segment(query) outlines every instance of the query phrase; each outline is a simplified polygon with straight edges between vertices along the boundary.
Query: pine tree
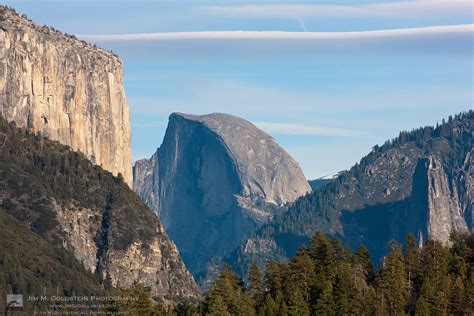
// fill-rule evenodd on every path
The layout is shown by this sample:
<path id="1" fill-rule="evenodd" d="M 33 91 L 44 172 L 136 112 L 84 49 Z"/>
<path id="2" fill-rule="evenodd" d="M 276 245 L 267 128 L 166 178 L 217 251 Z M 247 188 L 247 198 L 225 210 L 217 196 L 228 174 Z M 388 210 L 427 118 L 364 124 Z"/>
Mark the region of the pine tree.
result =
<path id="1" fill-rule="evenodd" d="M 293 292 L 297 288 L 303 299 L 307 303 L 309 303 L 311 291 L 311 289 L 315 281 L 315 266 L 313 261 L 307 252 L 305 248 L 301 248 L 299 252 L 289 263 L 289 274 L 288 281 L 286 285 L 286 292 Z"/>
<path id="2" fill-rule="evenodd" d="M 285 301 L 286 300 L 282 300 L 280 305 L 279 308 L 279 316 L 288 316 L 289 314 L 289 310 L 287 305 Z"/>
<path id="3" fill-rule="evenodd" d="M 335 304 L 338 310 L 338 314 L 346 314 L 350 311 L 353 306 L 353 302 L 352 300 L 354 292 L 353 286 L 351 278 L 351 266 L 347 263 L 341 263 L 337 265 L 337 272 L 335 278 L 333 293 Z"/>
<path id="4" fill-rule="evenodd" d="M 266 263 L 265 272 L 264 283 L 265 287 L 274 300 L 277 306 L 279 306 L 283 297 L 282 280 L 281 267 L 275 260 L 271 260 Z"/>
<path id="5" fill-rule="evenodd" d="M 297 316 L 309 316 L 310 314 L 309 306 L 308 305 L 304 298 L 304 296 L 301 292 L 300 288 L 299 287 L 295 287 L 292 292 L 288 293 L 288 315 Z"/>
<path id="6" fill-rule="evenodd" d="M 317 315 L 324 315 L 328 316 L 332 315 L 336 315 L 336 308 L 333 296 L 333 289 L 332 284 L 328 279 L 324 284 L 320 295 L 316 302 L 317 303 L 313 306 L 314 314 Z"/>
<path id="7" fill-rule="evenodd" d="M 196 306 L 192 302 L 188 301 L 184 300 L 186 301 L 181 302 L 175 307 L 173 311 L 174 313 L 171 315 L 188 316 L 195 316 L 199 315 L 199 312 Z"/>
<path id="8" fill-rule="evenodd" d="M 469 235 L 465 234 L 456 233 L 455 231 L 452 231 L 450 236 L 451 248 L 450 246 L 451 259 L 449 265 L 449 269 L 451 273 L 458 275 L 461 277 L 463 281 L 466 281 L 467 279 L 469 268 L 469 263 L 468 265 L 470 255 L 474 255 L 474 253 L 470 254 L 471 249 L 469 249 L 468 243 L 469 239 Z"/>
<path id="9" fill-rule="evenodd" d="M 429 240 L 423 249 L 421 254 L 422 278 L 422 284 L 420 292 L 427 304 L 429 309 L 432 314 L 447 314 L 449 292 L 448 294 L 449 284 L 448 267 L 450 254 L 447 248 L 440 243 L 436 241 Z"/>
<path id="10" fill-rule="evenodd" d="M 385 261 L 379 273 L 378 284 L 379 298 L 383 301 L 380 303 L 390 315 L 396 315 L 403 314 L 405 307 L 404 270 L 404 264 L 401 247 L 395 243 L 391 243 L 390 247 L 392 250 L 389 255 L 385 259 Z"/>
<path id="11" fill-rule="evenodd" d="M 409 312 L 413 312 L 415 307 L 416 301 L 416 295 L 418 284 L 417 284 L 419 269 L 420 261 L 419 250 L 417 246 L 417 242 L 415 238 L 411 233 L 407 237 L 404 247 L 405 276 L 405 281 L 406 299 Z"/>
<path id="12" fill-rule="evenodd" d="M 351 259 L 351 252 L 348 247 L 344 244 L 343 245 L 342 241 L 337 238 L 329 238 L 329 241 L 332 248 L 332 251 L 334 255 L 333 260 L 336 262 L 345 262 Z"/>
<path id="13" fill-rule="evenodd" d="M 335 273 L 335 255 L 333 245 L 323 233 L 317 232 L 313 237 L 308 247 L 307 252 L 310 257 L 313 261 L 315 268 L 315 273 L 313 285 L 311 293 L 311 305 L 315 305 L 323 290 L 323 285 L 326 280 L 333 280 Z"/>
<path id="14" fill-rule="evenodd" d="M 375 304 L 375 291 L 372 285 L 367 283 L 367 279 L 365 271 L 360 264 L 352 265 L 350 269 L 351 279 L 350 295 L 351 303 L 351 312 L 355 314 L 366 315 L 372 314 L 374 308 L 373 307 Z"/>
<path id="15" fill-rule="evenodd" d="M 205 313 L 215 313 L 221 310 L 224 314 L 229 313 L 232 315 L 254 315 L 255 313 L 251 298 L 244 290 L 242 281 L 235 274 L 227 264 L 213 287 L 208 291 L 204 305 L 204 309 Z"/>
<path id="16" fill-rule="evenodd" d="M 135 300 L 129 300 L 117 301 L 116 306 L 112 308 L 111 312 L 115 313 L 132 315 L 136 316 L 141 315 L 162 315 L 164 312 L 163 308 L 155 304 L 150 295 L 148 291 L 143 284 L 135 283 L 131 288 L 123 290 L 122 296 L 127 297 L 133 297 Z"/>
<path id="17" fill-rule="evenodd" d="M 458 275 L 453 283 L 450 300 L 449 305 L 449 313 L 455 315 L 463 315 L 464 313 L 466 300 L 465 297 L 465 289 L 464 284 L 460 276 Z"/>
<path id="18" fill-rule="evenodd" d="M 264 314 L 266 316 L 275 316 L 279 315 L 279 308 L 270 294 L 267 294 L 266 297 L 264 307 L 263 306 Z"/>
<path id="19" fill-rule="evenodd" d="M 420 296 L 417 301 L 415 309 L 415 315 L 418 316 L 429 316 L 431 315 L 428 303 L 427 302 L 425 297 L 424 296 Z"/>
<path id="20" fill-rule="evenodd" d="M 263 277 L 255 261 L 253 261 L 251 266 L 249 272 L 247 279 L 249 286 L 249 293 L 253 300 L 254 306 L 256 311 L 260 310 L 263 304 L 264 296 Z"/>
<path id="21" fill-rule="evenodd" d="M 464 290 L 464 305 L 465 313 L 468 315 L 474 315 L 474 273 L 473 269 L 474 255 L 474 250 L 472 253 L 471 266 L 471 270 L 468 278 L 467 279 L 466 286 Z M 473 238 L 474 234 L 470 234 Z M 472 243 L 471 246 L 474 246 L 474 243 Z M 474 241 L 474 239 L 471 239 L 471 241 Z"/>
<path id="22" fill-rule="evenodd" d="M 369 253 L 365 245 L 361 244 L 357 250 L 354 254 L 352 261 L 354 265 L 360 265 L 362 268 L 364 272 L 365 277 L 368 284 L 372 284 L 374 282 L 375 278 L 375 274 L 373 266 L 370 257 Z"/>
<path id="23" fill-rule="evenodd" d="M 313 237 L 310 244 L 308 248 L 308 252 L 309 256 L 313 259 L 318 269 L 323 269 L 321 270 L 326 271 L 332 267 L 335 261 L 334 258 L 334 253 L 333 248 L 330 242 L 326 236 L 322 232 L 317 232 Z"/>
<path id="24" fill-rule="evenodd" d="M 471 269 L 470 275 L 467 280 L 467 284 L 465 288 L 465 308 L 467 313 L 474 314 L 474 271 L 472 270 Z M 471 266 L 473 265 L 473 261 L 471 261 Z M 473 254 L 474 256 L 474 251 Z"/>
<path id="25" fill-rule="evenodd" d="M 232 316 L 232 315 L 229 311 L 225 302 L 224 303 L 224 298 L 216 293 L 209 293 L 206 297 L 205 308 L 205 312 L 203 312 L 207 315 L 218 316 Z"/>

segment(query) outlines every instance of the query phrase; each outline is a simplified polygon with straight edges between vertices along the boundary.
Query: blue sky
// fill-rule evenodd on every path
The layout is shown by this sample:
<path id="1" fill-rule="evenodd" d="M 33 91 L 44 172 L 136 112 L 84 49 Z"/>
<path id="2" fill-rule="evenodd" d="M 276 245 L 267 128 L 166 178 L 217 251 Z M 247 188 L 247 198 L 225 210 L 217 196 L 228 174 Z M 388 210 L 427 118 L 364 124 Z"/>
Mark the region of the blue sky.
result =
<path id="1" fill-rule="evenodd" d="M 133 158 L 137 159 L 151 156 L 162 141 L 169 114 L 176 111 L 197 114 L 224 112 L 234 114 L 250 120 L 273 136 L 300 164 L 308 179 L 312 179 L 348 168 L 370 151 L 371 147 L 397 135 L 399 131 L 436 123 L 448 115 L 473 108 L 473 1 L 443 0 L 393 1 L 155 1 L 35 1 L 4 1 L 40 24 L 47 24 L 68 33 L 77 35 L 117 53 L 123 58 L 125 67 L 125 86 L 131 113 Z"/>

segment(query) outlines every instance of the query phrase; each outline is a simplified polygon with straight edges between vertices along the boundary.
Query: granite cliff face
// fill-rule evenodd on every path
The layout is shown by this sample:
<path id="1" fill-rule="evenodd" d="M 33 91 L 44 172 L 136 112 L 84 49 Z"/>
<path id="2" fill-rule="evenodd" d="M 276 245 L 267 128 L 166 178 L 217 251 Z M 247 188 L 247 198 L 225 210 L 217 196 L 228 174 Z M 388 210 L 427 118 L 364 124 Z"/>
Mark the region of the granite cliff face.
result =
<path id="1" fill-rule="evenodd" d="M 140 197 L 151 209 L 156 211 L 158 208 L 158 194 L 159 180 L 158 157 L 158 151 L 149 159 L 143 159 L 136 161 L 133 167 L 133 189 Z"/>
<path id="2" fill-rule="evenodd" d="M 199 116 L 175 113 L 170 116 L 169 123 L 163 143 L 151 160 L 137 162 L 134 171 L 134 188 L 138 193 L 157 213 L 171 237 L 177 244 L 192 272 L 196 273 L 204 270 L 210 259 L 215 256 L 225 256 L 237 246 L 241 240 L 258 226 L 271 220 L 276 210 L 311 190 L 298 164 L 269 136 L 249 122 L 235 116 L 217 113 Z"/>
<path id="3" fill-rule="evenodd" d="M 466 156 L 461 167 L 458 172 L 457 179 L 457 185 L 459 197 L 460 205 L 463 215 L 466 220 L 467 225 L 470 230 L 474 230 L 474 147 Z"/>
<path id="4" fill-rule="evenodd" d="M 71 252 L 89 271 L 98 273 L 104 279 L 109 276 L 113 286 L 123 288 L 131 287 L 137 280 L 150 289 L 153 296 L 165 304 L 177 298 L 188 298 L 195 299 L 198 295 L 198 290 L 191 276 L 184 265 L 175 244 L 169 240 L 160 222 L 154 216 L 149 216 L 147 223 L 141 225 L 151 225 L 153 229 L 145 232 L 150 235 L 146 238 L 134 238 L 129 245 L 122 247 L 114 247 L 115 239 L 111 236 L 121 234 L 126 227 L 120 227 L 116 221 L 102 211 L 95 208 L 84 208 L 71 203 L 64 206 L 52 199 L 53 211 L 59 224 L 57 234 L 61 240 L 62 246 Z M 125 211 L 134 212 L 141 209 L 132 210 L 133 205 L 121 205 Z M 112 209 L 116 216 L 121 216 L 118 209 Z M 104 225 L 110 230 L 104 235 Z"/>
<path id="5" fill-rule="evenodd" d="M 408 132 L 402 132 L 399 137 L 387 142 L 382 146 L 375 146 L 373 151 L 348 171 L 343 172 L 335 179 L 298 200 L 272 222 L 257 230 L 251 237 L 244 241 L 230 259 L 236 269 L 245 275 L 251 261 L 255 260 L 262 264 L 269 258 L 284 259 L 293 256 L 301 244 L 308 241 L 316 231 L 321 231 L 340 238 L 355 250 L 361 243 L 366 245 L 377 265 L 381 256 L 387 252 L 387 244 L 391 239 L 403 243 L 409 233 L 423 240 L 434 239 L 445 243 L 449 241 L 451 231 L 465 232 L 473 230 L 474 169 L 473 164 L 474 112 L 470 111 L 456 116 L 436 127 L 427 127 Z"/>
<path id="6" fill-rule="evenodd" d="M 88 270 L 95 273 L 97 280 L 109 280 L 113 286 L 128 287 L 137 281 L 150 288 L 155 299 L 166 304 L 181 298 L 199 298 L 199 292 L 193 278 L 186 268 L 175 245 L 168 237 L 158 218 L 121 179 L 93 164 L 80 153 L 71 151 L 68 147 L 22 129 L 17 128 L 0 117 L 0 208 L 28 226 L 32 231 L 57 247 L 68 250 Z"/>
<path id="7" fill-rule="evenodd" d="M 424 162 L 426 167 L 428 191 L 428 203 L 427 207 L 428 211 L 427 235 L 445 243 L 449 242 L 449 237 L 452 230 L 460 232 L 468 232 L 467 222 L 463 215 L 460 204 L 456 181 L 450 181 L 443 168 L 442 162 L 434 156 L 429 156 Z"/>
<path id="8" fill-rule="evenodd" d="M 66 36 L 46 26 L 42 27 L 4 7 L 0 7 L 0 114 L 9 121 L 15 121 L 18 126 L 32 129 L 84 153 L 91 161 L 116 175 L 120 172 L 128 184 L 132 185 L 132 170 L 129 115 L 129 111 L 122 82 L 122 62 L 118 57 L 109 52 L 92 46 L 71 36 Z"/>

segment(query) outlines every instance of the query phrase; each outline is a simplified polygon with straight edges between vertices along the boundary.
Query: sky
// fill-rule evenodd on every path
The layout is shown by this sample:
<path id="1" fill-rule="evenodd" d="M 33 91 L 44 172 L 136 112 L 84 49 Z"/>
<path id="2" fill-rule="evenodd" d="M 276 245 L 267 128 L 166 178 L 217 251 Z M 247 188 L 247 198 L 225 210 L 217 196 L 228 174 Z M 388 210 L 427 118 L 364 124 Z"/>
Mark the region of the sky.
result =
<path id="1" fill-rule="evenodd" d="M 397 136 L 400 131 L 427 125 L 433 125 L 452 114 L 473 109 L 474 94 L 473 77 L 474 70 L 473 53 L 474 49 L 473 2 L 453 0 L 383 1 L 240 1 L 236 0 L 222 1 L 104 1 L 91 0 L 75 1 L 9 0 L 4 2 L 40 24 L 46 24 L 115 52 L 124 60 L 124 82 L 131 115 L 133 160 L 150 157 L 162 143 L 169 115 L 173 112 L 200 114 L 216 112 L 230 113 L 247 119 L 268 133 L 298 161 L 308 179 L 314 179 L 349 168 L 378 144 Z"/>

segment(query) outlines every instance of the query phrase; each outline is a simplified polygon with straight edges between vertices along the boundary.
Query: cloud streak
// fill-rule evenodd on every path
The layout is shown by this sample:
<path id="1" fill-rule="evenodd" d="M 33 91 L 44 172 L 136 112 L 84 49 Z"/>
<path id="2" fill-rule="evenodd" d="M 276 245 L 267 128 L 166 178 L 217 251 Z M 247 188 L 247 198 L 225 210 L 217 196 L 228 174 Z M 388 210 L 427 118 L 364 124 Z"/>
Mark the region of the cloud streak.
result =
<path id="1" fill-rule="evenodd" d="M 133 113 L 138 113 L 146 117 L 156 115 L 167 116 L 172 112 L 178 112 L 198 114 L 205 114 L 213 112 L 224 112 L 247 118 L 252 121 L 265 123 L 272 122 L 299 122 L 291 125 L 314 126 L 343 126 L 348 129 L 356 131 L 364 127 L 354 125 L 362 120 L 351 121 L 355 111 L 367 118 L 386 112 L 399 112 L 406 113 L 415 107 L 423 112 L 445 108 L 447 104 L 467 104 L 462 100 L 469 100 L 472 92 L 461 89 L 450 90 L 444 89 L 442 94 L 433 94 L 433 86 L 423 87 L 412 85 L 404 89 L 386 89 L 376 92 L 357 94 L 324 93 L 316 91 L 295 91 L 262 86 L 237 81 L 223 80 L 207 80 L 203 77 L 198 81 L 184 84 L 182 94 L 174 97 L 152 96 L 154 97 L 129 96 L 129 103 Z M 384 121 L 382 122 L 369 119 L 361 124 L 367 128 L 385 128 L 392 124 L 399 125 L 399 122 Z M 294 127 L 293 133 L 316 134 L 319 130 Z M 466 105 L 456 108 L 452 105 L 452 113 L 465 109 Z M 274 130 L 282 130 L 282 126 L 274 125 L 266 125 Z M 337 120 L 330 120 L 332 116 L 337 116 Z"/>
<path id="2" fill-rule="evenodd" d="M 248 18 L 259 18 L 263 17 L 274 18 L 294 18 L 295 16 L 304 17 L 377 17 L 390 17 L 409 18 L 416 17 L 420 18 L 424 16 L 433 17 L 458 16 L 465 16 L 472 12 L 473 6 L 472 1 L 462 0 L 421 0 L 416 1 L 411 1 L 384 3 L 354 4 L 278 4 L 251 4 L 229 5 L 211 5 L 202 9 L 206 12 L 218 16 L 228 16 Z"/>
<path id="3" fill-rule="evenodd" d="M 133 34 L 97 35 L 76 35 L 80 38 L 89 41 L 108 42 L 137 41 L 155 41 L 196 40 L 324 40 L 347 39 L 365 39 L 382 38 L 403 37 L 433 35 L 468 34 L 474 33 L 474 24 L 464 24 L 462 25 L 432 26 L 428 27 L 398 29 L 391 29 L 367 31 L 335 32 L 296 32 L 274 31 L 214 31 L 192 32 L 141 33 Z"/>

